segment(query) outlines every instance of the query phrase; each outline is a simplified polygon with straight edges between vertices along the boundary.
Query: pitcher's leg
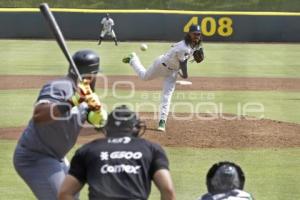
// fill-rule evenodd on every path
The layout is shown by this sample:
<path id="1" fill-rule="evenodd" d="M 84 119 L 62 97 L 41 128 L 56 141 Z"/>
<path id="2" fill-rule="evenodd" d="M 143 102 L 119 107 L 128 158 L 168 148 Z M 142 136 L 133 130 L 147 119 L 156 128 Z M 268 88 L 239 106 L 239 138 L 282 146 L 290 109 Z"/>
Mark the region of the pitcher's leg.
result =
<path id="1" fill-rule="evenodd" d="M 172 74 L 172 75 L 165 78 L 162 93 L 160 107 L 160 117 L 159 130 L 164 131 L 165 131 L 165 126 L 169 112 L 172 96 L 175 89 L 177 74 Z"/>
<path id="2" fill-rule="evenodd" d="M 155 78 L 160 77 L 162 74 L 162 70 L 164 70 L 162 67 L 160 62 L 159 59 L 155 60 L 153 64 L 146 70 L 143 65 L 142 65 L 140 60 L 136 54 L 134 53 L 131 59 L 130 60 L 130 64 L 133 68 L 135 72 L 136 72 L 140 79 L 145 80 L 151 80 Z"/>

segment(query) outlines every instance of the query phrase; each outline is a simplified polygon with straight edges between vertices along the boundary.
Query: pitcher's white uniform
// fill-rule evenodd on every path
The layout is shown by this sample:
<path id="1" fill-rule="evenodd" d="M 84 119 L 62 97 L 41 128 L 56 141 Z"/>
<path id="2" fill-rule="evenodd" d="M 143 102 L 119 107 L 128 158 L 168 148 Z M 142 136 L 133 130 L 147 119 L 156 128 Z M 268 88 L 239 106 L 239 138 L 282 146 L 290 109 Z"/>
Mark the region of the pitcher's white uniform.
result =
<path id="1" fill-rule="evenodd" d="M 114 30 L 111 28 L 114 26 L 114 22 L 112 18 L 110 18 L 104 17 L 101 21 L 101 23 L 103 26 L 100 36 L 101 37 L 103 38 L 106 34 L 112 37 L 113 38 L 117 37 L 116 36 Z"/>
<path id="2" fill-rule="evenodd" d="M 236 189 L 235 189 L 231 191 L 230 192 L 218 194 L 212 195 L 209 193 L 208 193 L 204 195 L 200 198 L 197 200 L 253 200 L 253 197 L 248 193 L 244 191 Z"/>
<path id="3" fill-rule="evenodd" d="M 160 120 L 166 120 L 167 118 L 170 106 L 172 95 L 174 91 L 179 70 L 180 70 L 180 63 L 192 57 L 193 53 L 196 49 L 192 48 L 189 44 L 186 44 L 184 40 L 181 41 L 174 44 L 171 49 L 164 54 L 155 59 L 152 65 L 146 70 L 136 55 L 130 60 L 130 64 L 138 75 L 140 79 L 145 80 L 150 80 L 154 79 L 158 77 L 164 77 L 164 83 L 162 93 L 160 108 Z"/>

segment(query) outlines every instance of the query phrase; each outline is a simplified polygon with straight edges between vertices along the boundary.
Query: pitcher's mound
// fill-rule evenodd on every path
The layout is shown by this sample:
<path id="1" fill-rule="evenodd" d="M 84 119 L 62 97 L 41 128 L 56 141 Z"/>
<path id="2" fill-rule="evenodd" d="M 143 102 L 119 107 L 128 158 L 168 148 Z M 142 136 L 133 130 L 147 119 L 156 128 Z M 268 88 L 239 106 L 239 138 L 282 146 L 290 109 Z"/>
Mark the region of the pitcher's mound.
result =
<path id="1" fill-rule="evenodd" d="M 156 130 L 158 121 L 155 117 L 155 113 L 141 113 L 140 117 L 145 120 L 149 129 L 143 137 L 166 146 L 183 147 L 210 148 L 269 148 L 274 147 L 278 148 L 289 147 L 300 147 L 300 124 L 289 123 L 271 120 L 261 119 L 263 120 L 250 120 L 244 117 L 240 117 L 232 115 L 224 115 L 224 114 L 213 120 L 207 120 L 210 116 L 203 114 L 176 114 L 176 116 L 170 117 L 167 122 L 167 128 L 166 132 L 160 132 Z M 24 127 L 18 128 L 0 128 L 0 139 L 15 139 L 19 137 Z M 96 138 L 103 137 L 103 134 L 99 133 L 92 129 L 83 129 L 81 136 L 79 138 L 79 143 L 85 143 Z"/>
<path id="2" fill-rule="evenodd" d="M 201 148 L 249 148 L 256 147 L 264 148 L 277 147 L 281 148 L 286 147 L 300 147 L 300 124 L 289 123 L 264 119 L 259 120 L 254 118 L 240 117 L 232 115 L 218 115 L 218 118 L 213 120 L 208 120 L 211 116 L 203 114 L 178 114 L 174 117 L 168 117 L 166 132 L 161 132 L 156 130 L 158 124 L 158 120 L 154 119 L 156 115 L 153 113 L 140 113 L 141 118 L 146 121 L 148 129 L 143 137 L 166 146 L 194 147 Z M 92 133 L 88 134 L 86 131 L 86 136 L 81 137 L 81 139 L 89 140 Z"/>

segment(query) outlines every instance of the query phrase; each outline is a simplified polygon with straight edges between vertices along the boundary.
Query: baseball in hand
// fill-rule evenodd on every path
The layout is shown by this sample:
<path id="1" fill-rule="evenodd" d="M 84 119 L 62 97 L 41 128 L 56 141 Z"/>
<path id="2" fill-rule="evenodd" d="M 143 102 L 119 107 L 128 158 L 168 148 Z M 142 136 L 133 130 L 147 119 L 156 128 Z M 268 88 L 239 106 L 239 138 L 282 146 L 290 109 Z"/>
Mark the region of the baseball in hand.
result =
<path id="1" fill-rule="evenodd" d="M 143 43 L 140 45 L 141 52 L 142 51 L 146 51 L 148 48 L 147 44 Z"/>

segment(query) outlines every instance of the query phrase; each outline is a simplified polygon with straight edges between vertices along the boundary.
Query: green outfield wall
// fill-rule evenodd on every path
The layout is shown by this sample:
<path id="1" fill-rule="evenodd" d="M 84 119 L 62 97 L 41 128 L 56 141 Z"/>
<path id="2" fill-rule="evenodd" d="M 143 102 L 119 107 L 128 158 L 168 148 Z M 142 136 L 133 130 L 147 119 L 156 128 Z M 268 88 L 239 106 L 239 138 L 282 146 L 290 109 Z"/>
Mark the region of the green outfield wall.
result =
<path id="1" fill-rule="evenodd" d="M 188 29 L 189 25 L 195 23 L 200 24 L 205 41 L 256 42 L 300 42 L 300 13 L 260 12 L 207 12 L 158 10 L 94 10 L 72 9 L 53 9 L 54 14 L 64 34 L 67 39 L 93 40 L 97 39 L 100 32 L 100 20 L 106 13 L 110 13 L 116 24 L 115 31 L 119 40 L 152 40 L 173 41 L 180 40 Z M 0 38 L 31 38 L 42 39 L 53 38 L 42 16 L 37 9 L 8 9 L 2 8 L 0 11 Z"/>

